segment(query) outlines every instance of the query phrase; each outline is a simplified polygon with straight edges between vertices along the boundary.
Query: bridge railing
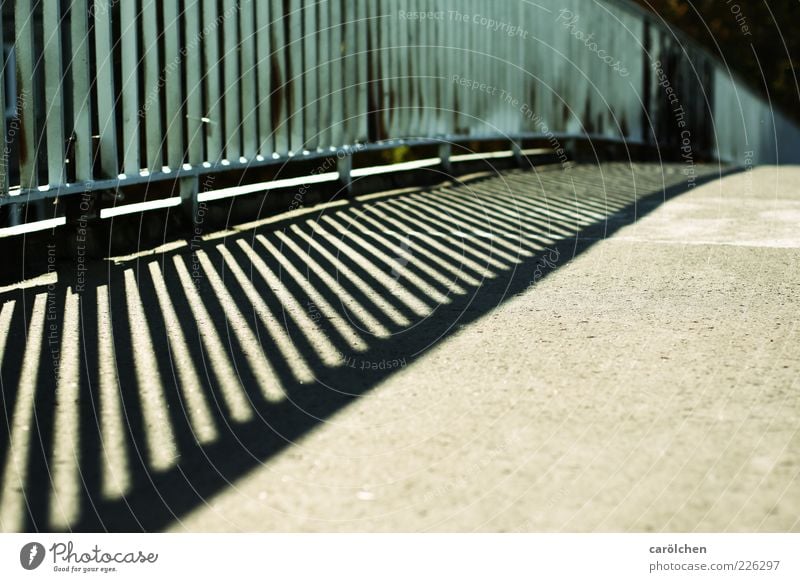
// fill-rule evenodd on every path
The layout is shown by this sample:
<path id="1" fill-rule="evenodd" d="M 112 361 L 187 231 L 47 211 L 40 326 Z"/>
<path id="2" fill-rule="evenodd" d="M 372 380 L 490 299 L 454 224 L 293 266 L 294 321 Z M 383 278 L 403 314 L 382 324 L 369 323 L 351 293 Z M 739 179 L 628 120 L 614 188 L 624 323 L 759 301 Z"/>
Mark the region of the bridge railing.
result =
<path id="1" fill-rule="evenodd" d="M 800 130 L 710 55 L 628 2 L 573 0 L 376 0 L 71 0 L 18 0 L 3 3 L 1 29 L 6 46 L 0 106 L 5 143 L 0 163 L 0 234 L 10 234 L 65 222 L 63 205 L 42 202 L 145 183 L 180 182 L 180 202 L 196 203 L 198 176 L 339 153 L 411 143 L 449 143 L 496 137 L 514 143 L 533 137 L 545 139 L 558 151 L 567 138 L 595 138 L 658 146 L 667 156 L 744 163 L 795 161 L 800 153 Z"/>

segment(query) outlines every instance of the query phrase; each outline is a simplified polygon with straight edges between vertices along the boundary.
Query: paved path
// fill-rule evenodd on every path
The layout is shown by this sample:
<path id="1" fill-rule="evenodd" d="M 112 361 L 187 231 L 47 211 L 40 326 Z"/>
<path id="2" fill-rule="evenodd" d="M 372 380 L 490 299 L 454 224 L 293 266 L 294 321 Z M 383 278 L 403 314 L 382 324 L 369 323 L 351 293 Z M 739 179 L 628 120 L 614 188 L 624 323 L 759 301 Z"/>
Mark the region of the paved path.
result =
<path id="1" fill-rule="evenodd" d="M 11 343 L 28 329 L 34 339 L 47 332 L 48 289 L 8 290 L 0 307 L 0 331 L 6 340 L 2 376 L 13 446 L 2 441 L 3 483 L 0 511 L 2 528 L 253 531 L 569 531 L 800 530 L 800 399 L 800 228 L 800 169 L 765 167 L 716 179 L 718 168 L 701 167 L 699 186 L 687 192 L 681 166 L 611 164 L 472 177 L 464 184 L 423 192 L 397 192 L 246 228 L 205 242 L 198 256 L 179 248 L 126 260 L 92 272 L 79 308 L 67 287 L 75 269 L 61 269 L 56 292 L 59 338 L 89 338 L 79 351 L 64 340 L 55 365 L 45 343 L 29 340 L 25 359 L 11 358 Z M 33 369 L 39 376 L 13 391 L 14 379 Z M 54 369 L 66 370 L 54 392 Z"/>

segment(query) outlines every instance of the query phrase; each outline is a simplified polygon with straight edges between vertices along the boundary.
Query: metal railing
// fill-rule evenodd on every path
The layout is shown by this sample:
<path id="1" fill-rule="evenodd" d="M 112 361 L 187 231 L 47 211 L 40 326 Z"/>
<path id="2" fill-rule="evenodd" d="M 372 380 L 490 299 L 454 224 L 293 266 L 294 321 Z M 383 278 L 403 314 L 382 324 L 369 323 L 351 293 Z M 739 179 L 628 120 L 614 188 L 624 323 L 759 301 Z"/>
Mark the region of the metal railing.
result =
<path id="1" fill-rule="evenodd" d="M 711 56 L 628 2 L 581 0 L 376 0 L 18 0 L 3 3 L 1 28 L 7 48 L 0 94 L 0 109 L 15 112 L 2 120 L 5 146 L 0 165 L 0 227 L 38 220 L 64 220 L 61 206 L 30 203 L 146 182 L 179 180 L 183 201 L 196 202 L 198 176 L 340 152 L 412 143 L 449 143 L 496 136 L 514 143 L 525 138 L 548 138 L 557 150 L 564 138 L 595 138 L 658 146 L 676 158 L 711 157 L 731 163 L 795 161 L 800 153 L 800 130 Z"/>

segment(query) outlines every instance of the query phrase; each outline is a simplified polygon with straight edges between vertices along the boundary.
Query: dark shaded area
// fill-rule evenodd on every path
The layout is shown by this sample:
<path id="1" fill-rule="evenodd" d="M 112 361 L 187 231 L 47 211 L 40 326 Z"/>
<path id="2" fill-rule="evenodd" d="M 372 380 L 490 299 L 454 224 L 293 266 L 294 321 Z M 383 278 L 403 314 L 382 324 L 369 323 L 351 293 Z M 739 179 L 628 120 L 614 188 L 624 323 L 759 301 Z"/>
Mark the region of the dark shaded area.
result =
<path id="1" fill-rule="evenodd" d="M 681 166 L 618 163 L 598 166 L 545 167 L 533 173 L 519 171 L 473 177 L 466 183 L 354 201 L 213 240 L 197 241 L 187 248 L 116 262 L 92 262 L 83 282 L 73 263 L 59 262 L 57 284 L 12 291 L 0 296 L 0 331 L 6 341 L 0 364 L 4 416 L 0 440 L 0 514 L 6 518 L 2 528 L 30 531 L 152 531 L 162 529 L 287 447 L 345 406 L 366 394 L 398 368 L 364 369 L 357 362 L 413 361 L 458 328 L 486 315 L 505 300 L 529 289 L 554 269 L 686 190 Z M 50 520 L 58 505 L 53 483 L 65 464 L 76 463 L 71 483 L 78 493 L 61 501 L 77 510 L 67 526 L 53 526 Z M 125 497 L 103 496 L 105 464 L 127 459 Z M 217 436 L 202 444 L 195 406 L 188 403 L 199 394 L 206 403 Z M 238 394 L 245 399 L 251 420 L 236 420 L 236 407 L 222 385 L 234 379 L 224 371 L 235 370 Z M 166 428 L 172 433 L 177 454 L 168 468 L 153 467 L 162 452 L 157 437 Z M 71 329 L 66 307 L 73 290 L 81 288 L 79 328 Z M 288 343 L 317 381 L 298 379 L 298 360 L 285 356 Z M 124 434 L 107 431 L 108 409 L 124 418 Z M 71 357 L 79 371 L 74 382 L 57 374 Z M 54 449 L 71 435 L 73 456 L 54 458 Z M 719 168 L 698 167 L 698 184 L 718 178 Z M 77 413 L 70 426 L 59 420 L 74 401 L 63 396 L 74 393 Z M 263 389 L 286 394 L 282 401 L 269 401 Z M 545 260 L 555 248 L 563 259 L 557 265 Z M 160 394 L 164 406 L 154 412 L 152 394 Z M 114 439 L 124 442 L 123 450 L 106 449 Z M 361 339 L 357 350 L 342 329 Z M 21 514 L 8 509 L 22 498 Z M 325 361 L 332 348 L 338 362 Z M 17 464 L 9 463 L 14 442 Z"/>
<path id="2" fill-rule="evenodd" d="M 754 87 L 796 121 L 800 121 L 798 105 L 800 97 L 797 74 L 800 67 L 800 39 L 795 29 L 800 8 L 795 0 L 761 0 L 756 2 L 708 0 L 695 0 L 691 2 L 680 0 L 636 0 L 637 3 L 655 13 L 667 23 L 684 32 L 697 41 L 728 65 L 732 71 L 738 72 L 750 86 Z"/>

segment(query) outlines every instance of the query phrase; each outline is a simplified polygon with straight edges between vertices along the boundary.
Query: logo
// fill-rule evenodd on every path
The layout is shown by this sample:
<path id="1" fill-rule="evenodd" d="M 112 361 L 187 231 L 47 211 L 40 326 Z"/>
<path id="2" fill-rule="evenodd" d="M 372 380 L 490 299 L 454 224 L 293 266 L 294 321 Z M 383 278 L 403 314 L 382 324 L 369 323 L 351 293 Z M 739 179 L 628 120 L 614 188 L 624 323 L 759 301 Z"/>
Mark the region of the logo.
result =
<path id="1" fill-rule="evenodd" d="M 20 552 L 20 562 L 23 568 L 27 570 L 33 570 L 40 566 L 44 559 L 46 552 L 44 547 L 42 544 L 35 542 L 31 542 L 24 545 Z"/>

